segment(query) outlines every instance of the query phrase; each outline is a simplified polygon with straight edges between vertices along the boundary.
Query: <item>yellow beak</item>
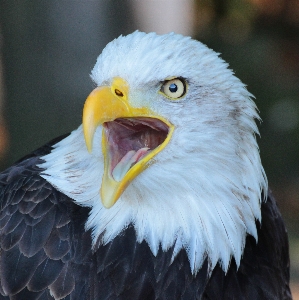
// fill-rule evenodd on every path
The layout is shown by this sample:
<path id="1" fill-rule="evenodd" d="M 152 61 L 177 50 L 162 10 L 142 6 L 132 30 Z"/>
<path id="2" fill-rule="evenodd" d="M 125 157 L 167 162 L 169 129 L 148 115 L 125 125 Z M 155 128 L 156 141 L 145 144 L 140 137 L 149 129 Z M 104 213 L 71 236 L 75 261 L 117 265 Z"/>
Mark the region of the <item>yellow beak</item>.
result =
<path id="1" fill-rule="evenodd" d="M 155 155 L 161 151 L 169 142 L 174 129 L 174 126 L 167 120 L 162 117 L 155 114 L 148 108 L 144 107 L 138 108 L 131 106 L 128 97 L 129 91 L 129 87 L 124 79 L 116 77 L 110 86 L 105 86 L 99 87 L 92 91 L 85 103 L 83 111 L 83 128 L 86 145 L 89 152 L 92 152 L 94 134 L 97 127 L 107 122 L 113 121 L 119 118 L 138 118 L 142 117 L 158 119 L 163 122 L 169 127 L 166 139 L 158 146 L 131 167 L 120 181 L 116 181 L 111 174 L 110 166 L 111 158 L 109 154 L 109 142 L 104 129 L 102 136 L 102 148 L 104 159 L 104 173 L 100 190 L 101 197 L 103 205 L 107 208 L 112 207 L 122 194 L 126 188 L 134 178 L 149 166 L 149 163 Z"/>

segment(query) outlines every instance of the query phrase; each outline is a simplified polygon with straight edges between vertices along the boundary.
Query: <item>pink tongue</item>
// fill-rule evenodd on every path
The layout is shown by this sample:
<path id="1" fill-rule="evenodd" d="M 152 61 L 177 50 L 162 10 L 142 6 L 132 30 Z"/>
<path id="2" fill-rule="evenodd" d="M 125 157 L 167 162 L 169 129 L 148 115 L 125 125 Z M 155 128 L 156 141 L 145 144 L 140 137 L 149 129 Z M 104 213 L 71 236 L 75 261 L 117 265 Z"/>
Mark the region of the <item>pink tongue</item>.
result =
<path id="1" fill-rule="evenodd" d="M 125 154 L 125 155 L 115 167 L 112 172 L 112 177 L 113 177 L 115 181 L 121 181 L 122 179 L 131 167 L 132 165 L 136 163 L 140 160 L 149 152 L 149 148 L 145 147 L 143 148 L 142 148 L 137 151 L 131 150 Z"/>

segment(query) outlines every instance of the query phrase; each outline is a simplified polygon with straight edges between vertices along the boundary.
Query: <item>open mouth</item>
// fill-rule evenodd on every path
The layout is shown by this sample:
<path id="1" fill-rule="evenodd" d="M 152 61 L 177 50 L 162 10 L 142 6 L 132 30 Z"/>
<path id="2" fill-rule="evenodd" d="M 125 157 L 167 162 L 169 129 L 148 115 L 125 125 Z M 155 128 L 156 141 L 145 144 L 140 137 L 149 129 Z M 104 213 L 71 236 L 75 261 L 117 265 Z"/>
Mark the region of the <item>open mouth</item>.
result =
<path id="1" fill-rule="evenodd" d="M 169 126 L 157 118 L 139 117 L 137 118 L 119 118 L 103 124 L 107 142 L 109 162 L 109 175 L 113 177 L 114 180 L 119 182 L 132 167 L 165 141 L 169 132 Z"/>

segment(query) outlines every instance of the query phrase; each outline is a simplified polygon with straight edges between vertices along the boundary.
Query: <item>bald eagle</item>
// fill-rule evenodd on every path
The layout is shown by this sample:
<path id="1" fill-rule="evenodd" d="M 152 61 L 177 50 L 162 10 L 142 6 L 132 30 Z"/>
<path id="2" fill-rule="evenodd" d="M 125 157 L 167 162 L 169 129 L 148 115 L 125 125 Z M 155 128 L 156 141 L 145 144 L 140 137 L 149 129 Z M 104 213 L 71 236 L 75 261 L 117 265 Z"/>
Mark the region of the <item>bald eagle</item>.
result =
<path id="1" fill-rule="evenodd" d="M 98 58 L 91 76 L 97 87 L 91 92 L 84 105 L 82 125 L 70 134 L 52 141 L 19 161 L 0 175 L 1 192 L 0 271 L 0 299 L 125 299 L 290 299 L 288 241 L 285 227 L 275 202 L 268 189 L 266 176 L 262 166 L 255 136 L 259 133 L 255 121 L 259 117 L 252 96 L 219 56 L 203 44 L 190 38 L 171 33 L 166 35 L 146 34 L 138 31 L 126 36 L 122 36 L 109 43 Z"/>

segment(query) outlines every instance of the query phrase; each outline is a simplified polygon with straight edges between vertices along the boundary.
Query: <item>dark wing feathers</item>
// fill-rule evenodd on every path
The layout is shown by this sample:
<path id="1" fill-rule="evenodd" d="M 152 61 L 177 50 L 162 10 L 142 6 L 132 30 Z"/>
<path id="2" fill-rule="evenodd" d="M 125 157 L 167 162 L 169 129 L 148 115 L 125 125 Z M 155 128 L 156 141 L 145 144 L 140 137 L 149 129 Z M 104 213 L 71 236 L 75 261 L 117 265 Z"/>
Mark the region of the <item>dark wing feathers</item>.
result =
<path id="1" fill-rule="evenodd" d="M 72 273 L 72 268 L 66 263 L 61 271 L 59 275 L 54 282 L 50 285 L 50 289 L 55 297 L 55 298 L 60 299 L 64 298 L 67 296 L 74 290 L 75 286 L 75 281 L 74 277 Z M 81 294 L 81 298 L 79 296 L 78 299 L 80 299 L 84 299 Z M 76 299 L 76 298 L 77 297 L 73 298 Z"/>
<path id="2" fill-rule="evenodd" d="M 64 264 L 60 259 L 58 260 L 53 260 L 49 258 L 46 258 L 36 269 L 35 273 L 34 274 L 27 285 L 27 286 L 30 291 L 41 291 L 45 289 L 55 281 L 56 281 L 64 266 Z"/>
<path id="3" fill-rule="evenodd" d="M 36 165 L 41 162 L 38 155 L 45 154 L 51 149 L 48 144 L 34 154 L 28 156 L 17 164 L 3 172 L 0 176 L 1 195 L 0 204 L 1 209 L 0 218 L 0 248 L 1 252 L 0 259 L 0 288 L 1 298 L 6 299 L 5 295 L 11 295 L 10 299 L 53 299 L 48 288 L 54 286 L 50 291 L 59 295 L 68 295 L 72 289 L 70 285 L 74 280 L 67 262 L 71 256 L 71 251 L 69 227 L 70 218 L 68 212 L 70 199 L 55 190 L 52 186 L 39 176 L 40 170 Z M 65 282 L 64 286 L 60 282 Z"/>
<path id="4" fill-rule="evenodd" d="M 33 300 L 44 299 L 48 299 L 44 297 L 44 291 L 36 292 L 32 292 L 30 291 L 26 288 L 25 287 L 22 291 L 15 295 L 11 296 L 10 300 L 26 300 L 28 299 Z M 47 298 L 53 300 L 52 296 L 51 298 Z"/>
<path id="5" fill-rule="evenodd" d="M 47 258 L 43 250 L 39 251 L 38 253 L 31 257 L 27 257 L 22 254 L 19 250 L 17 245 L 9 250 L 2 253 L 0 262 L 1 266 L 1 283 L 4 290 L 6 294 L 15 294 L 21 291 L 27 285 L 34 273 L 36 269 L 41 262 Z"/>
<path id="6" fill-rule="evenodd" d="M 16 227 L 24 220 L 22 212 L 16 211 L 12 214 L 11 213 L 9 220 L 8 220 L 5 222 L 1 222 L 3 226 L 3 228 L 1 228 L 4 235 L 6 235 L 10 233 L 15 230 Z"/>
<path id="7" fill-rule="evenodd" d="M 164 253 L 160 247 L 156 256 L 153 255 L 146 242 L 137 243 L 134 229 L 131 225 L 107 245 L 96 246 L 92 251 L 91 231 L 85 231 L 85 224 L 90 209 L 78 206 L 70 199 L 58 191 L 38 175 L 42 172 L 37 166 L 41 161 L 39 157 L 48 153 L 51 149 L 51 142 L 23 159 L 0 175 L 0 299 L 20 299 L 24 300 L 41 299 L 58 299 L 75 300 L 154 299 L 158 300 L 175 299 L 291 299 L 288 283 L 289 277 L 288 244 L 284 225 L 273 198 L 269 197 L 267 203 L 262 204 L 262 225 L 258 227 L 259 242 L 257 244 L 251 236 L 247 237 L 245 252 L 238 270 L 233 259 L 226 275 L 218 264 L 208 280 L 208 263 L 206 259 L 203 265 L 195 277 L 191 273 L 186 251 L 181 251 L 172 262 L 173 247 Z"/>
<path id="8" fill-rule="evenodd" d="M 257 224 L 258 232 L 258 244 L 252 236 L 247 236 L 246 245 L 239 269 L 237 270 L 235 262 L 233 260 L 230 267 L 225 277 L 219 267 L 215 268 L 213 272 L 204 294 L 204 299 L 214 299 L 221 291 L 224 299 L 281 299 L 292 299 L 289 287 L 289 254 L 287 234 L 284 224 L 274 199 L 271 194 L 268 197 L 267 202 L 262 204 L 262 224 Z M 235 298 L 231 298 L 233 294 Z"/>
<path id="9" fill-rule="evenodd" d="M 59 235 L 59 228 L 54 228 L 43 248 L 48 257 L 55 260 L 62 259 L 70 250 L 70 243 L 68 239 L 67 238 L 63 239 L 64 238 Z"/>
<path id="10" fill-rule="evenodd" d="M 5 251 L 7 251 L 16 245 L 16 243 L 18 243 L 23 236 L 24 233 L 26 229 L 26 225 L 24 221 L 21 221 L 19 225 L 11 232 L 7 234 L 3 233 L 0 238 L 1 248 L 2 249 Z M 9 224 L 9 223 L 10 222 L 6 223 Z"/>

